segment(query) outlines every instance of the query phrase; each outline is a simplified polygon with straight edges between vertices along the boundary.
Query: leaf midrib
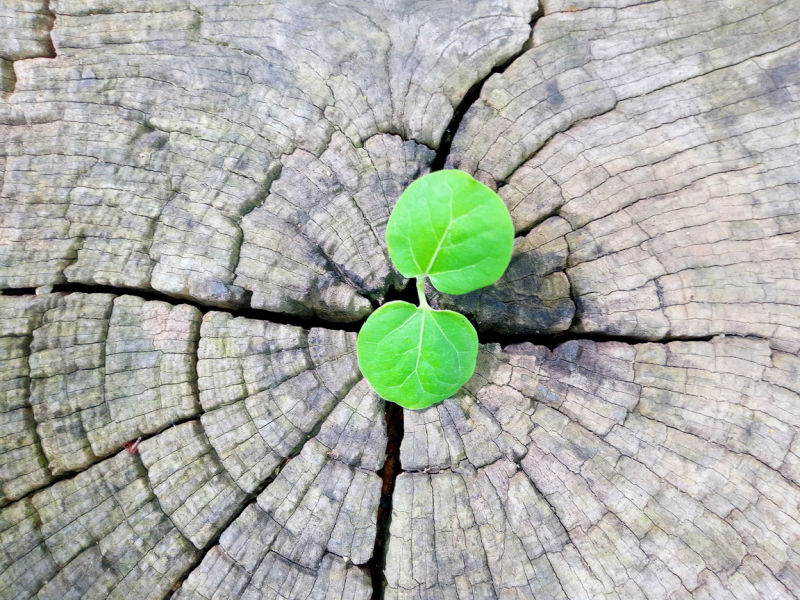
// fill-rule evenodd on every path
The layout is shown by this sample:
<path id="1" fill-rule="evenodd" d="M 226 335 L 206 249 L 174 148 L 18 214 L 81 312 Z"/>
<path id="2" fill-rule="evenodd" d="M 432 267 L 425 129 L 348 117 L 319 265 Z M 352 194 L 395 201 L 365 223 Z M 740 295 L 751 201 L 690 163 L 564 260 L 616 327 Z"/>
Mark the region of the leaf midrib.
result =
<path id="1" fill-rule="evenodd" d="M 450 192 L 449 213 L 450 213 L 447 227 L 440 237 L 436 248 L 425 271 L 421 276 L 428 276 L 442 247 L 444 241 L 448 234 L 450 229 L 452 226 L 454 221 L 453 216 L 453 197 L 454 191 L 451 185 L 447 183 L 445 183 Z"/>

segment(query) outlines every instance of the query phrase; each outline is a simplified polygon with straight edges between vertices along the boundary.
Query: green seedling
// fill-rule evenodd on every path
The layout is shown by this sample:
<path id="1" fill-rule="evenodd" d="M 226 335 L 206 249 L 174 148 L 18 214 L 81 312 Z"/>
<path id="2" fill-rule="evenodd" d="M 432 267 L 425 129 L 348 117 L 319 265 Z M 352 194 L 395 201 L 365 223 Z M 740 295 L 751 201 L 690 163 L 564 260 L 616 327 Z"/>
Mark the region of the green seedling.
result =
<path id="1" fill-rule="evenodd" d="M 477 332 L 463 315 L 452 311 L 431 309 L 424 294 L 426 277 L 436 289 L 446 294 L 463 294 L 494 283 L 503 273 L 509 264 L 513 247 L 514 231 L 509 212 L 497 194 L 463 171 L 445 170 L 429 174 L 413 182 L 399 198 L 387 224 L 386 240 L 391 260 L 403 277 L 416 278 L 419 306 L 400 301 L 388 302 L 370 315 L 358 334 L 357 353 L 361 372 L 380 396 L 409 409 L 422 409 L 441 401 L 457 392 L 474 372 L 478 349 Z"/>

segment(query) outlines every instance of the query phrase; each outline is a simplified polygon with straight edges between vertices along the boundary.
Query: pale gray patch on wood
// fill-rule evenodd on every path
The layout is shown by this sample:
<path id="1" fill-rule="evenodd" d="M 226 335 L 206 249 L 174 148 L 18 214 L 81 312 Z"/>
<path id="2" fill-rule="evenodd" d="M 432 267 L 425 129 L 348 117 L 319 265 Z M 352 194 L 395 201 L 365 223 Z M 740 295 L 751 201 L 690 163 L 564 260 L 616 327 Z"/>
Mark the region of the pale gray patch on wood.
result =
<path id="1" fill-rule="evenodd" d="M 377 526 L 377 514 L 382 482 L 375 472 L 383 466 L 386 444 L 383 403 L 362 379 L 351 388 L 322 423 L 315 438 L 307 441 L 298 455 L 289 459 L 254 502 L 246 507 L 222 534 L 219 543 L 208 551 L 199 565 L 191 571 L 175 598 L 219 598 L 226 597 L 257 598 L 369 598 L 373 590 L 365 566 L 372 556 Z M 341 350 L 352 343 L 352 334 L 313 328 L 309 334 L 312 343 L 309 355 L 320 368 L 350 359 Z M 225 325 L 240 327 L 248 324 L 246 319 L 223 319 L 212 315 L 203 331 L 213 331 L 220 349 Z M 288 327 L 273 332 L 290 345 L 297 341 Z M 258 343 L 267 349 L 267 341 L 262 338 Z M 265 331 L 254 328 L 256 337 Z M 245 344 L 238 348 L 255 347 Z"/>
<path id="2" fill-rule="evenodd" d="M 476 1 L 438 5 L 416 0 L 401 4 L 332 3 L 321 0 L 301 4 L 258 6 L 240 0 L 225 6 L 203 7 L 200 34 L 205 38 L 274 63 L 275 77 L 287 87 L 297 86 L 301 97 L 310 96 L 316 106 L 325 106 L 324 116 L 357 144 L 379 132 L 396 132 L 430 146 L 436 146 L 457 104 L 473 83 L 520 49 L 530 34 L 529 22 L 538 5 L 534 0 L 511 0 L 507 2 Z M 283 130 L 289 121 L 282 121 Z"/>
<path id="3" fill-rule="evenodd" d="M 568 342 L 551 351 L 528 344 L 485 348 L 466 393 L 420 413 L 407 410 L 402 465 L 418 472 L 400 474 L 394 496 L 387 568 L 390 598 L 415 598 L 488 581 L 485 597 L 501 597 L 634 598 L 751 598 L 760 594 L 789 599 L 799 593 L 800 487 L 797 480 L 796 433 L 800 426 L 796 356 L 771 348 L 768 341 L 727 336 L 704 342 L 629 345 L 616 342 Z M 498 446 L 494 463 L 441 460 L 443 440 L 464 440 L 463 447 Z M 476 413 L 465 401 L 477 389 L 477 406 L 499 424 L 499 431 L 472 417 L 456 423 L 439 416 L 459 404 Z M 502 437 L 524 443 L 523 455 L 499 451 Z M 549 526 L 514 523 L 514 515 L 549 521 Z M 545 593 L 534 588 L 549 582 L 554 586 Z M 473 489 L 483 490 L 480 502 L 474 498 Z M 438 491 L 437 477 L 448 483 Z M 509 502 L 492 500 L 489 491 Z M 521 542 L 525 553 L 512 549 Z M 537 572 L 535 581 L 523 575 Z"/>
<path id="4" fill-rule="evenodd" d="M 176 600 L 196 599 L 213 600 L 220 598 L 240 598 L 244 600 L 283 600 L 291 598 L 321 600 L 365 600 L 371 597 L 372 589 L 367 572 L 361 567 L 346 562 L 334 555 L 326 554 L 321 562 L 319 570 L 311 571 L 291 562 L 274 552 L 269 552 L 262 560 L 253 574 L 248 573 L 217 546 L 208 554 L 214 558 L 207 564 L 203 562 L 195 573 L 211 576 L 201 581 L 192 575 L 175 596 Z"/>
<path id="5" fill-rule="evenodd" d="M 40 521 L 32 502 L 26 498 L 0 510 L 0 545 L 3 549 L 0 553 L 0 593 L 7 598 L 17 600 L 29 598 L 57 573 L 58 567 L 44 542 L 39 526 Z"/>
<path id="6" fill-rule="evenodd" d="M 770 337 L 775 346 L 791 353 L 800 350 L 799 310 L 794 282 L 798 265 L 798 185 L 793 158 L 800 146 L 793 131 L 800 114 L 791 98 L 797 95 L 799 47 L 795 46 L 619 106 L 617 110 L 574 129 L 570 137 L 583 146 L 603 147 L 602 157 L 570 182 L 569 198 L 560 211 L 576 229 L 566 237 L 570 245 L 569 275 L 578 304 L 577 329 L 657 338 L 666 335 L 684 337 L 729 333 Z M 606 137 L 588 131 L 597 127 L 620 133 Z"/>
<path id="7" fill-rule="evenodd" d="M 0 0 L 0 25 L 2 32 L 0 39 L 0 56 L 13 61 L 40 56 L 48 56 L 53 48 L 49 36 L 49 32 L 53 25 L 53 17 L 48 8 L 48 0 Z"/>
<path id="8" fill-rule="evenodd" d="M 356 352 L 357 335 L 342 330 L 314 327 L 308 331 L 308 354 L 326 388 L 338 398 L 349 391 L 355 382 L 353 376 L 360 377 Z"/>
<path id="9" fill-rule="evenodd" d="M 5 535 L 0 539 L 3 546 L 0 585 L 5 588 L 4 597 L 53 599 L 62 598 L 162 598 L 195 559 L 195 549 L 175 528 L 160 508 L 147 483 L 145 472 L 138 458 L 124 451 L 67 480 L 58 482 L 48 488 L 3 509 L 0 518 Z"/>
<path id="10" fill-rule="evenodd" d="M 54 294 L 55 301 L 42 318 L 41 325 L 34 330 L 30 350 L 31 404 L 38 434 L 50 469 L 55 474 L 82 468 L 113 452 L 126 442 L 161 429 L 173 422 L 199 414 L 195 380 L 196 349 L 200 318 L 199 310 L 188 305 L 172 306 L 163 302 L 142 300 L 134 297 L 76 293 L 64 296 Z"/>
<path id="11" fill-rule="evenodd" d="M 513 357 L 509 362 L 512 366 L 508 385 L 522 394 L 522 398 L 531 398 L 542 404 L 553 407 L 599 435 L 607 433 L 615 423 L 622 423 L 640 399 L 641 387 L 635 380 L 632 362 L 635 354 L 633 347 L 622 343 L 608 343 L 598 344 L 586 341 L 571 341 L 561 345 L 542 359 L 538 353 L 531 356 L 520 354 Z M 492 398 L 493 394 L 486 392 L 487 398 Z"/>
<path id="12" fill-rule="evenodd" d="M 380 479 L 373 473 L 354 469 L 337 460 L 328 458 L 329 450 L 315 439 L 307 443 L 298 457 L 289 462 L 274 481 L 258 496 L 257 507 L 267 515 L 270 526 L 262 535 L 267 539 L 271 539 L 270 548 L 291 561 L 309 568 L 317 566 L 325 551 L 341 552 L 340 557 L 348 556 L 355 564 L 364 564 L 371 555 L 374 542 L 377 508 L 380 492 Z M 363 502 L 362 509 L 357 508 Z"/>
<path id="13" fill-rule="evenodd" d="M 521 458 L 526 452 L 525 445 L 511 433 L 503 429 L 503 424 L 469 391 L 462 391 L 433 408 L 422 411 L 406 411 L 404 418 L 404 435 L 400 450 L 400 460 L 405 471 L 438 472 L 444 470 L 465 471 L 491 464 L 504 457 L 514 460 Z M 507 391 L 490 388 L 486 392 L 498 406 L 506 403 L 504 396 Z M 484 396 L 484 391 L 480 390 L 479 397 Z"/>
<path id="14" fill-rule="evenodd" d="M 241 488 L 249 493 L 257 489 L 286 458 L 293 456 L 360 378 L 355 355 L 355 334 L 316 328 L 307 333 L 296 327 L 277 325 L 211 312 L 204 315 L 201 338 L 208 332 L 209 340 L 203 341 L 200 365 L 202 402 L 206 411 L 201 417 L 204 429 L 227 471 Z"/>
<path id="15" fill-rule="evenodd" d="M 164 432 L 141 443 L 139 447 L 143 463 L 147 469 L 149 484 L 162 509 L 181 533 L 199 549 L 203 549 L 239 511 L 246 498 L 245 493 L 234 483 L 213 451 L 198 421 L 192 421 L 168 429 Z"/>
<path id="16" fill-rule="evenodd" d="M 45 311 L 53 307 L 57 299 L 55 296 L 0 296 L 0 507 L 49 482 L 51 477 L 36 430 L 36 425 L 30 403 L 30 382 L 29 355 L 33 332 L 40 324 Z"/>

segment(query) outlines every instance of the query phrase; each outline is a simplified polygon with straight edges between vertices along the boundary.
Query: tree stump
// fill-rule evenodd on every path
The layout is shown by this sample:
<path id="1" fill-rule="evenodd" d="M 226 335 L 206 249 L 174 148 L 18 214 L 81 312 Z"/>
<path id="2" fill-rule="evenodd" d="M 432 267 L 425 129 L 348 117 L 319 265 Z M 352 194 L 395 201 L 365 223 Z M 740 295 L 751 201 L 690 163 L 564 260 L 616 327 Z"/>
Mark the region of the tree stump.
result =
<path id="1" fill-rule="evenodd" d="M 484 0 L 449 2 L 283 2 L 264 0 L 0 0 L 0 413 L 0 598 L 350 599 L 505 598 L 570 599 L 788 599 L 800 596 L 800 7 L 796 0 L 706 1 Z M 518 237 L 511 266 L 498 284 L 463 296 L 434 295 L 437 306 L 454 307 L 474 320 L 482 340 L 476 373 L 457 395 L 422 412 L 384 404 L 359 373 L 355 353 L 356 332 L 369 312 L 388 299 L 403 297 L 407 282 L 390 266 L 384 228 L 398 194 L 416 177 L 442 167 L 464 169 L 497 191 L 510 209 Z"/>

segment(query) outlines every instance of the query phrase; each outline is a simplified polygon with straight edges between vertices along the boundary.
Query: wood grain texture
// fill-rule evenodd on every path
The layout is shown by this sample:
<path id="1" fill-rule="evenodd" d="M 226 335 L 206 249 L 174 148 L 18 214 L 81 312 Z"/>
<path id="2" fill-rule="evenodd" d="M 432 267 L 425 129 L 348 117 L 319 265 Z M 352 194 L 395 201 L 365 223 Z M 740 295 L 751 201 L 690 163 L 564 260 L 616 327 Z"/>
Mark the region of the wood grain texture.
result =
<path id="1" fill-rule="evenodd" d="M 381 481 L 376 473 L 383 465 L 386 443 L 383 403 L 359 376 L 354 358 L 354 334 L 334 330 L 304 329 L 212 312 L 206 314 L 201 328 L 199 311 L 193 307 L 105 294 L 48 294 L 37 296 L 1 296 L 4 342 L 10 353 L 2 364 L 6 409 L 3 433 L 4 503 L 23 497 L 0 511 L 4 563 L 0 563 L 4 597 L 128 598 L 137 595 L 160 599 L 189 572 L 202 550 L 203 559 L 186 582 L 189 589 L 219 585 L 217 567 L 202 576 L 212 559 L 240 561 L 239 553 L 249 551 L 254 562 L 240 590 L 252 594 L 286 585 L 290 593 L 347 593 L 360 598 L 371 586 L 364 566 L 373 555 Z M 104 451 L 137 434 L 147 437 L 133 452 L 120 451 L 103 461 Z M 187 364 L 200 375 L 194 386 L 183 382 Z M 77 470 L 77 475 L 44 487 L 63 472 Z M 248 415 L 248 422 L 239 426 L 229 410 Z M 28 357 L 29 373 L 17 359 Z M 184 398 L 194 399 L 182 413 Z"/>
<path id="2" fill-rule="evenodd" d="M 0 377 L 0 597 L 19 599 L 450 599 L 786 600 L 800 596 L 800 199 L 800 7 L 795 0 L 544 0 L 357 2 L 253 0 L 0 0 Z M 475 375 L 452 399 L 394 422 L 357 367 L 355 330 L 369 313 L 409 285 L 391 266 L 383 235 L 392 206 L 408 183 L 442 164 L 464 169 L 497 190 L 512 214 L 517 237 L 511 267 L 495 285 L 460 297 L 431 293 L 432 304 L 461 311 L 477 326 L 483 342 Z"/>
<path id="3" fill-rule="evenodd" d="M 325 420 L 316 436 L 304 444 L 298 456 L 289 460 L 258 496 L 223 533 L 218 544 L 207 553 L 203 561 L 189 576 L 177 597 L 182 598 L 210 598 L 222 595 L 242 598 L 279 597 L 368 598 L 372 591 L 364 565 L 371 558 L 375 539 L 381 482 L 375 471 L 382 466 L 386 443 L 382 404 L 363 379 Z"/>
<path id="4" fill-rule="evenodd" d="M 40 326 L 43 314 L 56 303 L 57 297 L 21 296 L 17 297 L 0 297 L 0 387 L 2 416 L 0 422 L 0 505 L 4 505 L 51 481 L 51 473 L 47 465 L 38 434 L 30 399 L 31 382 L 29 357 L 33 332 Z"/>
<path id="5" fill-rule="evenodd" d="M 5 99 L 14 91 L 16 83 L 14 68 L 15 61 L 38 57 L 55 58 L 55 51 L 50 36 L 50 32 L 54 24 L 54 14 L 50 11 L 47 0 L 1 0 L 0 5 L 0 73 L 0 99 Z"/>
<path id="6" fill-rule="evenodd" d="M 517 229 L 527 230 L 555 213 L 570 222 L 568 274 L 577 309 L 573 330 L 650 338 L 702 336 L 725 333 L 775 338 L 789 351 L 798 351 L 797 258 L 798 203 L 796 183 L 799 30 L 794 3 L 767 2 L 703 9 L 698 5 L 638 4 L 616 10 L 569 4 L 537 21 L 533 47 L 503 72 L 489 79 L 478 101 L 469 109 L 455 139 L 449 165 L 474 170 L 490 183 L 508 180 L 499 192 L 511 210 Z"/>
<path id="7" fill-rule="evenodd" d="M 23 598 L 36 594 L 38 598 L 160 598 L 165 596 L 177 575 L 191 564 L 195 555 L 194 547 L 184 538 L 161 510 L 146 480 L 146 473 L 138 458 L 123 451 L 70 479 L 59 482 L 2 510 L 0 520 L 5 537 L 1 583 L 4 597 Z"/>
<path id="8" fill-rule="evenodd" d="M 84 467 L 117 450 L 127 441 L 163 428 L 176 420 L 197 414 L 199 409 L 191 381 L 195 379 L 195 357 L 200 314 L 198 310 L 189 306 L 174 307 L 162 302 L 146 302 L 138 298 L 105 294 L 71 294 L 60 298 L 58 303 L 43 315 L 41 326 L 33 332 L 30 359 L 30 401 L 42 446 L 52 472 L 56 474 Z"/>
<path id="9" fill-rule="evenodd" d="M 58 19 L 52 33 L 57 59 L 18 62 L 15 94 L 0 109 L 0 134 L 7 140 L 0 226 L 0 286 L 31 287 L 67 281 L 154 290 L 226 307 L 246 304 L 251 296 L 255 307 L 353 321 L 369 312 L 368 297 L 379 297 L 393 280 L 384 252 L 374 249 L 397 191 L 423 172 L 434 156 L 426 146 L 436 146 L 458 103 L 474 81 L 517 51 L 528 37 L 535 1 L 483 1 L 440 5 L 418 2 L 389 7 L 359 3 L 305 2 L 301 5 L 237 1 L 215 4 L 184 2 L 86 2 L 61 0 L 53 3 Z"/>
<path id="10" fill-rule="evenodd" d="M 482 350 L 478 371 L 464 392 L 408 419 L 401 457 L 404 470 L 396 485 L 387 564 L 388 598 L 414 598 L 471 594 L 493 597 L 548 598 L 707 598 L 794 597 L 798 582 L 798 483 L 795 439 L 800 417 L 797 408 L 799 358 L 770 348 L 766 341 L 718 337 L 711 342 L 630 345 L 621 343 L 568 342 L 551 351 L 530 344 Z"/>
<path id="11" fill-rule="evenodd" d="M 294 454 L 322 423 L 349 394 L 360 377 L 355 358 L 355 335 L 338 331 L 313 329 L 308 332 L 298 328 L 239 318 L 235 319 L 224 313 L 211 312 L 205 315 L 201 336 L 199 373 L 213 371 L 214 375 L 200 379 L 200 396 L 204 411 L 201 420 L 208 438 L 226 469 L 240 487 L 248 492 L 254 492 L 286 458 Z M 230 379 L 240 377 L 245 378 L 241 384 Z"/>

